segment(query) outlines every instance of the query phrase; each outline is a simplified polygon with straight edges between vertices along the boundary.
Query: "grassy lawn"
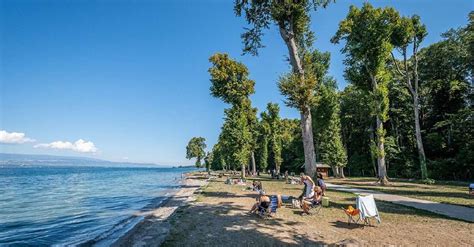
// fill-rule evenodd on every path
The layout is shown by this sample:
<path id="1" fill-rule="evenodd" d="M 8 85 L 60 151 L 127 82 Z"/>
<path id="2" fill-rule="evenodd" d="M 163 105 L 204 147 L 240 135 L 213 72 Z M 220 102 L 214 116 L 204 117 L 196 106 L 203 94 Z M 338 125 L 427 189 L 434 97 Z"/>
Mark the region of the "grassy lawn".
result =
<path id="1" fill-rule="evenodd" d="M 322 209 L 319 213 L 307 216 L 300 216 L 301 209 L 294 209 L 287 205 L 279 208 L 275 217 L 265 220 L 255 215 L 250 215 L 246 213 L 254 202 L 257 194 L 244 186 L 223 184 L 223 178 L 210 183 L 198 196 L 196 201 L 187 207 L 179 209 L 169 220 L 171 226 L 170 233 L 163 246 L 172 246 L 195 245 L 203 246 L 242 245 L 270 246 L 293 245 L 345 245 L 349 244 L 364 245 L 419 245 L 423 246 L 434 245 L 461 245 L 470 246 L 474 245 L 474 241 L 472 237 L 474 230 L 473 224 L 446 218 L 438 215 L 377 200 L 377 204 L 383 223 L 367 227 L 360 225 L 347 225 L 347 218 L 341 208 L 355 203 L 355 196 L 350 193 L 339 192 L 328 190 L 327 195 L 331 201 L 330 206 Z M 276 180 L 272 180 L 265 177 L 260 179 L 268 195 L 277 194 L 298 196 L 302 189 L 302 185 L 292 185 Z M 248 184 L 252 183 L 249 178 Z"/>
<path id="2" fill-rule="evenodd" d="M 390 185 L 386 186 L 382 186 L 375 184 L 376 180 L 375 178 L 346 178 L 344 179 L 328 179 L 327 182 L 335 184 L 346 185 L 357 188 L 370 189 L 392 194 L 400 195 L 410 197 L 426 200 L 463 206 L 474 208 L 474 196 L 469 195 L 468 184 L 467 182 L 437 182 L 436 184 L 432 185 L 423 184 L 412 181 L 392 179 Z"/>

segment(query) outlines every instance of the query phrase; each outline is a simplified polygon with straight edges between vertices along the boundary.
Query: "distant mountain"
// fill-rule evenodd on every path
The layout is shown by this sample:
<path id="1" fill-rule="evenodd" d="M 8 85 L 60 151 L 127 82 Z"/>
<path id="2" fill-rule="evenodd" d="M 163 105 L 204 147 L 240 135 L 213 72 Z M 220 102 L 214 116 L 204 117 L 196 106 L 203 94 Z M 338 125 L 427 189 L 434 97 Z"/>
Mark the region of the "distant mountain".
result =
<path id="1" fill-rule="evenodd" d="M 121 162 L 115 162 L 92 158 L 86 157 L 60 156 L 48 155 L 26 154 L 22 154 L 0 153 L 0 167 L 9 166 L 89 166 L 112 167 L 170 167 L 168 166 L 163 166 L 151 163 L 143 163 Z"/>

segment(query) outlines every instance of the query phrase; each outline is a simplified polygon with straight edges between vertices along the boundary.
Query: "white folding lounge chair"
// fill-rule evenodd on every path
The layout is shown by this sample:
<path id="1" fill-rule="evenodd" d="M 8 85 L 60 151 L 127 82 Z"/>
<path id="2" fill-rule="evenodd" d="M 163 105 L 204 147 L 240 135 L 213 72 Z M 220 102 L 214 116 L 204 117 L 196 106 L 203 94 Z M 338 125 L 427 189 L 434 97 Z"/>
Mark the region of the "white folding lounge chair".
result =
<path id="1" fill-rule="evenodd" d="M 365 224 L 370 225 L 370 218 L 375 218 L 380 225 L 381 221 L 376 205 L 374 198 L 372 194 L 369 195 L 365 196 L 363 196 L 359 195 L 356 199 L 356 206 L 358 210 L 359 208 L 360 214 L 360 218 L 365 221 L 364 222 Z"/>

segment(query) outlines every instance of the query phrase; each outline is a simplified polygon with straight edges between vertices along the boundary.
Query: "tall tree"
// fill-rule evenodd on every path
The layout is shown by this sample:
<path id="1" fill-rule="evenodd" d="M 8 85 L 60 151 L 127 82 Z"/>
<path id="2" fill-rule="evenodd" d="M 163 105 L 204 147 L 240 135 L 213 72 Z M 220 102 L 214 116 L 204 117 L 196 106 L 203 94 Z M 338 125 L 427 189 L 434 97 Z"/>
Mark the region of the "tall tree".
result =
<path id="1" fill-rule="evenodd" d="M 347 65 L 346 76 L 349 81 L 361 87 L 371 91 L 373 99 L 373 112 L 376 118 L 376 132 L 377 140 L 376 145 L 379 182 L 383 185 L 388 183 L 385 159 L 384 140 L 385 132 L 383 124 L 388 118 L 388 91 L 387 84 L 389 80 L 389 74 L 387 70 L 387 62 L 390 58 L 392 49 L 391 39 L 392 29 L 390 23 L 399 18 L 396 11 L 392 8 L 374 8 L 369 3 L 365 3 L 361 9 L 351 5 L 348 15 L 344 20 L 340 22 L 338 31 L 331 40 L 334 43 L 338 43 L 342 40 L 346 41 L 345 45 L 341 52 L 346 54 L 345 64 Z"/>
<path id="2" fill-rule="evenodd" d="M 328 82 L 318 86 L 318 102 L 312 109 L 312 115 L 314 116 L 313 129 L 315 132 L 315 144 L 323 162 L 331 166 L 335 177 L 343 177 L 344 175 L 343 169 L 347 163 L 347 155 L 344 147 L 342 143 L 340 113 L 340 104 L 335 81 L 328 78 Z"/>
<path id="3" fill-rule="evenodd" d="M 474 97 L 474 93 L 472 81 L 473 69 L 473 55 L 471 51 L 473 40 L 473 16 L 471 12 L 469 24 L 465 27 L 450 30 L 442 35 L 443 40 L 420 50 L 420 62 L 419 67 L 420 73 L 422 105 L 422 125 L 425 141 L 426 151 L 430 161 L 428 167 L 433 177 L 443 179 L 464 179 L 472 177 L 474 169 L 473 135 L 474 129 L 474 117 L 472 104 Z"/>
<path id="4" fill-rule="evenodd" d="M 257 110 L 251 106 L 251 102 L 249 96 L 255 92 L 254 87 L 255 82 L 248 77 L 249 73 L 247 67 L 243 64 L 232 59 L 226 54 L 216 53 L 209 59 L 213 66 L 209 70 L 211 77 L 211 93 L 214 97 L 222 99 L 224 102 L 233 105 L 230 109 L 225 109 L 225 122 L 222 128 L 221 138 L 226 141 L 222 143 L 230 154 L 228 157 L 241 167 L 242 177 L 245 177 L 245 168 L 249 161 L 254 161 L 253 157 L 253 153 L 256 147 L 255 135 L 256 121 L 256 115 Z"/>
<path id="5" fill-rule="evenodd" d="M 201 161 L 205 156 L 205 148 L 207 147 L 205 143 L 205 138 L 201 137 L 193 137 L 188 143 L 187 147 L 186 148 L 186 158 L 189 159 L 196 158 L 196 164 L 195 162 L 196 167 L 201 167 Z"/>
<path id="6" fill-rule="evenodd" d="M 271 155 L 270 155 L 273 166 L 279 174 L 282 161 L 282 143 L 281 124 L 281 120 L 279 114 L 279 108 L 278 104 L 268 103 L 267 106 L 267 110 L 266 114 L 262 114 L 262 121 L 265 122 L 268 127 L 268 138 L 267 136 L 269 148 Z"/>
<path id="7" fill-rule="evenodd" d="M 369 105 L 371 100 L 368 90 L 363 90 L 353 85 L 348 85 L 340 94 L 341 121 L 342 135 L 343 141 L 348 157 L 348 167 L 351 175 L 366 176 L 370 175 L 377 176 L 377 170 L 376 165 L 371 155 L 370 145 L 373 138 L 372 126 L 374 125 L 375 119 L 367 105 Z"/>
<path id="8" fill-rule="evenodd" d="M 230 109 L 226 109 L 225 112 L 224 124 L 222 128 L 222 136 L 226 139 L 225 146 L 227 152 L 229 163 L 238 165 L 241 169 L 241 176 L 245 177 L 247 165 L 251 156 L 252 148 L 252 132 L 249 127 L 248 123 L 247 112 L 249 111 L 250 105 L 249 101 L 245 101 L 248 102 L 241 105 L 233 105 Z"/>
<path id="9" fill-rule="evenodd" d="M 405 85 L 408 89 L 412 97 L 413 105 L 415 132 L 415 136 L 417 145 L 421 174 L 423 180 L 428 179 L 428 174 L 426 162 L 426 158 L 421 134 L 420 115 L 419 88 L 419 79 L 418 66 L 419 60 L 418 51 L 421 43 L 427 35 L 426 27 L 421 22 L 419 16 L 415 15 L 410 18 L 406 17 L 402 17 L 394 23 L 394 30 L 392 34 L 392 43 L 400 52 L 402 56 L 402 63 L 400 66 L 392 51 L 392 60 L 397 73 L 404 78 Z M 411 45 L 412 49 L 411 60 L 410 58 L 408 49 Z"/>
<path id="10" fill-rule="evenodd" d="M 310 30 L 310 15 L 311 10 L 315 10 L 319 7 L 325 7 L 332 1 L 328 0 L 301 0 L 297 1 L 277 0 L 262 0 L 256 1 L 240 0 L 236 0 L 234 10 L 237 16 L 244 14 L 248 22 L 251 26 L 245 33 L 241 35 L 244 45 L 243 52 L 258 56 L 258 49 L 264 47 L 261 38 L 265 29 L 269 28 L 271 24 L 277 24 L 280 34 L 288 49 L 289 61 L 292 68 L 292 73 L 282 78 L 280 82 L 280 90 L 287 97 L 289 105 L 299 109 L 301 117 L 301 124 L 302 138 L 304 147 L 305 165 L 305 172 L 312 176 L 316 173 L 315 157 L 313 140 L 312 121 L 310 112 L 310 108 L 314 101 L 314 86 L 319 78 L 306 72 L 304 63 L 306 54 L 308 54 L 314 40 L 314 34 Z"/>
<path id="11" fill-rule="evenodd" d="M 261 120 L 259 121 L 258 130 L 257 148 L 258 162 L 259 170 L 266 170 L 268 166 L 268 146 L 269 140 L 268 140 L 270 133 L 270 127 L 266 121 L 262 121 L 268 117 L 266 112 L 265 111 L 260 114 L 261 116 Z"/>
<path id="12" fill-rule="evenodd" d="M 220 138 L 217 143 L 213 146 L 211 153 L 212 158 L 211 161 L 210 167 L 214 170 L 227 170 L 227 168 L 225 160 L 225 154 L 222 149 L 221 147 L 222 145 Z"/>

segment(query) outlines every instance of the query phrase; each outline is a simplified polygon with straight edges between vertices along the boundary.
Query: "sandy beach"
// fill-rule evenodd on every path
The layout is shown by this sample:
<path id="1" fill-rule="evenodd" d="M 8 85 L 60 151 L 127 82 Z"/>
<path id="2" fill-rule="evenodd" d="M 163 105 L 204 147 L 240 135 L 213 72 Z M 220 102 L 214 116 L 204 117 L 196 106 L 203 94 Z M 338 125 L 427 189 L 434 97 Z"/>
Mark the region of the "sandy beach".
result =
<path id="1" fill-rule="evenodd" d="M 182 182 L 182 187 L 172 195 L 158 207 L 141 213 L 141 215 L 145 217 L 145 219 L 139 223 L 124 235 L 117 240 L 112 246 L 160 246 L 169 233 L 171 226 L 170 222 L 168 221 L 169 217 L 181 207 L 195 200 L 195 192 L 208 183 L 206 181 L 190 175 L 186 175 Z"/>

